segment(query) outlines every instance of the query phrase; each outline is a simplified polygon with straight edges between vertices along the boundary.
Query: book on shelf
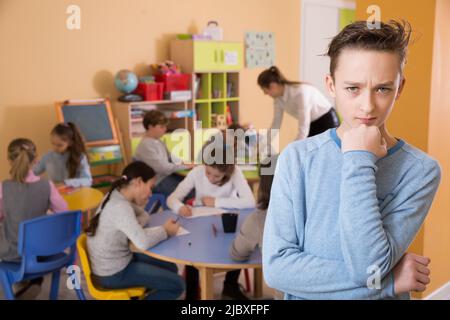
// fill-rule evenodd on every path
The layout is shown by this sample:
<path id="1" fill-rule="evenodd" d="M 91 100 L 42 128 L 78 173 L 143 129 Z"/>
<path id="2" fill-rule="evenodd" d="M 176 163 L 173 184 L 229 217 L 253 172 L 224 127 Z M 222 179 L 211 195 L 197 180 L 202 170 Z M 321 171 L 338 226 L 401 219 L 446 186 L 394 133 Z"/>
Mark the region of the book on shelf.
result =
<path id="1" fill-rule="evenodd" d="M 169 110 L 161 110 L 167 118 L 193 118 L 195 114 L 196 113 L 192 110 L 179 110 L 175 111 Z"/>
<path id="2" fill-rule="evenodd" d="M 131 108 L 131 112 L 136 111 L 149 111 L 157 109 L 157 106 L 153 104 L 147 104 L 143 105 L 138 105 L 134 106 Z"/>
<path id="3" fill-rule="evenodd" d="M 192 99 L 192 92 L 189 90 L 182 90 L 180 91 L 171 91 L 166 93 L 166 99 L 174 101 L 184 101 Z"/>

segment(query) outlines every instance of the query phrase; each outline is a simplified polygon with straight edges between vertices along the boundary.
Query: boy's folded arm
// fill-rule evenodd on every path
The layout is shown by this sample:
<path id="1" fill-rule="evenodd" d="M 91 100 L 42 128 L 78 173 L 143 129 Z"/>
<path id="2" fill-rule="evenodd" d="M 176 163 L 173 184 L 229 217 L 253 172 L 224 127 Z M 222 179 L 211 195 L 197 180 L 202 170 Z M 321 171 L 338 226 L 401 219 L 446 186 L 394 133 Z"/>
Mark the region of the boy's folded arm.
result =
<path id="1" fill-rule="evenodd" d="M 376 173 L 377 169 L 375 156 L 368 152 L 348 152 L 343 155 L 343 160 L 339 215 L 339 222 L 342 252 L 348 269 L 354 282 L 361 284 L 366 282 L 367 272 L 370 268 L 378 268 L 383 278 L 392 270 L 410 245 L 423 222 L 429 210 L 440 180 L 440 169 L 435 161 L 428 161 L 422 166 L 416 166 L 415 172 L 407 172 L 401 186 L 394 190 L 395 194 L 389 194 L 381 213 L 377 197 Z"/>
<path id="2" fill-rule="evenodd" d="M 303 177 L 296 177 L 292 182 L 292 176 L 298 176 L 298 168 L 290 168 L 294 155 L 289 156 L 282 153 L 278 162 L 271 195 L 263 236 L 263 270 L 265 279 L 269 286 L 295 296 L 316 298 L 331 297 L 340 298 L 344 291 L 351 291 L 356 289 L 361 298 L 365 297 L 382 298 L 393 296 L 393 277 L 387 277 L 381 281 L 381 290 L 370 290 L 365 282 L 363 285 L 352 282 L 346 264 L 342 261 L 320 257 L 304 252 L 303 247 L 305 215 Z M 293 188 L 293 184 L 301 186 Z"/>
<path id="3" fill-rule="evenodd" d="M 181 164 L 176 164 L 171 162 L 163 155 L 156 149 L 151 147 L 146 147 L 144 152 L 140 152 L 139 157 L 142 161 L 146 163 L 154 169 L 158 173 L 168 175 L 174 172 L 185 168 L 185 166 Z"/>

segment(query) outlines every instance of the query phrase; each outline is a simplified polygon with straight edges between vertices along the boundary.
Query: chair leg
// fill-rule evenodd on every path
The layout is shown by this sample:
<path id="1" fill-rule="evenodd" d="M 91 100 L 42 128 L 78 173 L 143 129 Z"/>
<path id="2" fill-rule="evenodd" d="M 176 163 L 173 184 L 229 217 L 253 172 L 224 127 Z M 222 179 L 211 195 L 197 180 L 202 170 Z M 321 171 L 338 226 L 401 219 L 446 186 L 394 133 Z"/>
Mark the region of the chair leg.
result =
<path id="1" fill-rule="evenodd" d="M 60 270 L 53 272 L 52 276 L 51 287 L 50 296 L 50 300 L 57 300 L 58 296 L 59 287 L 60 275 Z"/>
<path id="2" fill-rule="evenodd" d="M 0 281 L 2 285 L 5 296 L 7 300 L 15 300 L 15 296 L 12 289 L 12 284 L 7 274 L 3 272 L 0 272 Z"/>
<path id="3" fill-rule="evenodd" d="M 249 273 L 248 269 L 244 269 L 245 280 L 246 286 L 246 292 L 250 292 L 251 290 L 250 280 Z"/>
<path id="4" fill-rule="evenodd" d="M 81 288 L 79 289 L 75 289 L 78 299 L 79 300 L 86 300 L 86 298 L 82 289 Z"/>

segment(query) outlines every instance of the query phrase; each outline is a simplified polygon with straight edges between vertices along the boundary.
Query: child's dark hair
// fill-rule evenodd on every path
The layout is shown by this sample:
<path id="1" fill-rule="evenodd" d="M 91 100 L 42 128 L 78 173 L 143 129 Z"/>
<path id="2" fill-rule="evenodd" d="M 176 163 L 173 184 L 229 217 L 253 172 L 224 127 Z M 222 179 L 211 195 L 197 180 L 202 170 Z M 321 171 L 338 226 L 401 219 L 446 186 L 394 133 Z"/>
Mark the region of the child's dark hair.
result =
<path id="1" fill-rule="evenodd" d="M 161 111 L 157 110 L 152 110 L 146 113 L 145 114 L 143 120 L 143 125 L 146 131 L 147 130 L 149 126 L 164 125 L 168 125 L 169 121 L 169 120 Z"/>
<path id="2" fill-rule="evenodd" d="M 271 83 L 275 83 L 281 85 L 297 85 L 302 83 L 303 82 L 296 81 L 292 81 L 287 79 L 276 66 L 273 66 L 268 69 L 264 70 L 258 77 L 257 81 L 259 86 L 262 88 L 269 88 L 269 87 Z"/>
<path id="3" fill-rule="evenodd" d="M 31 168 L 33 162 L 36 158 L 37 154 L 35 144 L 31 140 L 24 138 L 20 138 L 12 140 L 8 146 L 7 153 L 8 159 L 11 163 L 10 175 L 12 180 L 21 183 L 25 183 L 26 178 L 28 173 Z"/>
<path id="4" fill-rule="evenodd" d="M 344 49 L 360 49 L 398 53 L 400 61 L 401 73 L 406 62 L 407 49 L 410 42 L 411 32 L 411 26 L 408 22 L 404 21 L 399 22 L 391 19 L 388 23 L 379 22 L 379 28 L 369 28 L 367 21 L 357 21 L 348 25 L 337 35 L 333 38 L 329 45 L 327 54 L 330 58 L 330 73 L 333 78 L 338 62 L 338 58 Z"/>
<path id="5" fill-rule="evenodd" d="M 86 154 L 86 148 L 84 143 L 84 139 L 81 133 L 75 124 L 71 122 L 65 123 L 60 123 L 55 126 L 51 132 L 52 135 L 56 135 L 63 140 L 69 144 L 68 148 L 69 156 L 66 165 L 67 171 L 68 169 L 69 178 L 75 178 L 83 155 Z"/>
<path id="6" fill-rule="evenodd" d="M 277 159 L 276 155 L 270 157 L 270 160 L 262 161 L 259 167 L 259 174 L 260 178 L 257 197 L 257 208 L 263 210 L 267 210 L 269 205 L 270 197 L 271 190 L 274 177 L 274 172 L 271 172 L 271 174 L 261 174 L 261 169 L 264 168 L 268 169 L 269 168 L 275 169 Z"/>
<path id="7" fill-rule="evenodd" d="M 205 155 L 208 146 L 211 146 L 215 143 L 212 141 L 209 143 L 205 144 L 203 151 L 203 159 L 204 165 L 212 167 L 216 169 L 222 173 L 224 173 L 224 177 L 222 179 L 218 184 L 220 187 L 229 181 L 235 169 L 235 161 L 232 153 L 227 151 L 226 145 L 224 145 L 220 148 L 215 147 L 211 150 L 209 155 Z M 215 156 L 217 151 L 217 157 Z M 220 153 L 223 155 L 220 157 Z"/>
<path id="8" fill-rule="evenodd" d="M 144 183 L 155 177 L 155 173 L 153 169 L 145 163 L 140 161 L 136 161 L 127 165 L 124 169 L 122 173 L 122 177 L 117 180 L 113 182 L 109 191 L 101 205 L 99 212 L 90 220 L 89 225 L 85 230 L 88 236 L 95 236 L 96 231 L 99 223 L 100 215 L 102 211 L 108 202 L 113 191 L 116 190 L 120 190 L 124 187 L 128 186 L 132 180 L 137 178 L 141 178 Z"/>

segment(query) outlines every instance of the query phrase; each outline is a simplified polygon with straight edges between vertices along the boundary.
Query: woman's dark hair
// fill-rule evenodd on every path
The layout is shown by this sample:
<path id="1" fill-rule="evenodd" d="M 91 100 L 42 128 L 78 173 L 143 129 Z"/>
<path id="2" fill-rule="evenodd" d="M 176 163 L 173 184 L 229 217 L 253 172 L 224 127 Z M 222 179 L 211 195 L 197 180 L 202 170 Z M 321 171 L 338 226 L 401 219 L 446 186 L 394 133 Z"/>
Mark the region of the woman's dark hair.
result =
<path id="1" fill-rule="evenodd" d="M 275 83 L 281 85 L 296 85 L 301 84 L 304 82 L 294 81 L 288 80 L 281 72 L 276 66 L 273 66 L 268 69 L 264 70 L 258 77 L 257 81 L 259 86 L 262 88 L 269 88 L 269 87 L 271 83 Z"/>
<path id="2" fill-rule="evenodd" d="M 66 165 L 67 171 L 68 169 L 69 178 L 75 178 L 82 158 L 83 154 L 86 154 L 86 149 L 83 137 L 79 130 L 75 124 L 71 122 L 65 123 L 60 123 L 55 126 L 51 132 L 52 135 L 56 135 L 64 141 L 69 144 L 68 148 L 69 156 Z"/>
<path id="3" fill-rule="evenodd" d="M 327 54 L 330 58 L 330 73 L 333 78 L 338 64 L 338 58 L 344 49 L 360 49 L 377 51 L 398 53 L 399 57 L 401 73 L 406 62 L 407 49 L 410 42 L 411 34 L 412 30 L 411 26 L 408 22 L 404 21 L 399 22 L 391 19 L 388 23 L 380 22 L 378 28 L 369 28 L 367 21 L 357 21 L 348 25 L 338 34 L 333 38 L 329 45 Z"/>
<path id="4" fill-rule="evenodd" d="M 124 169 L 122 173 L 122 177 L 112 183 L 111 187 L 108 193 L 102 203 L 99 212 L 90 220 L 89 225 L 85 230 L 88 236 L 95 236 L 96 231 L 99 223 L 100 215 L 102 211 L 108 202 L 113 191 L 116 190 L 120 190 L 124 187 L 128 186 L 132 180 L 137 178 L 141 178 L 144 183 L 155 177 L 155 173 L 153 169 L 145 163 L 140 161 L 136 161 L 127 165 Z"/>
<path id="5" fill-rule="evenodd" d="M 277 159 L 276 155 L 270 157 L 269 161 L 262 161 L 259 167 L 259 174 L 260 178 L 258 190 L 257 201 L 257 208 L 263 210 L 267 210 L 269 205 L 271 189 L 273 181 L 275 168 Z M 264 171 L 271 171 L 264 174 L 262 174 L 262 170 L 267 169 Z"/>
<path id="6" fill-rule="evenodd" d="M 152 110 L 146 113 L 145 114 L 143 120 L 143 125 L 146 131 L 147 130 L 149 126 L 163 125 L 167 125 L 169 124 L 169 120 L 161 111 L 157 110 Z"/>
<path id="7" fill-rule="evenodd" d="M 214 141 L 211 141 L 205 145 L 202 152 L 203 157 L 202 157 L 204 165 L 212 167 L 225 174 L 224 176 L 218 185 L 221 186 L 228 182 L 234 172 L 235 168 L 235 161 L 232 152 L 229 152 L 224 144 L 220 147 L 214 146 L 218 143 L 214 143 Z M 208 155 L 207 152 L 210 147 L 213 147 Z"/>

